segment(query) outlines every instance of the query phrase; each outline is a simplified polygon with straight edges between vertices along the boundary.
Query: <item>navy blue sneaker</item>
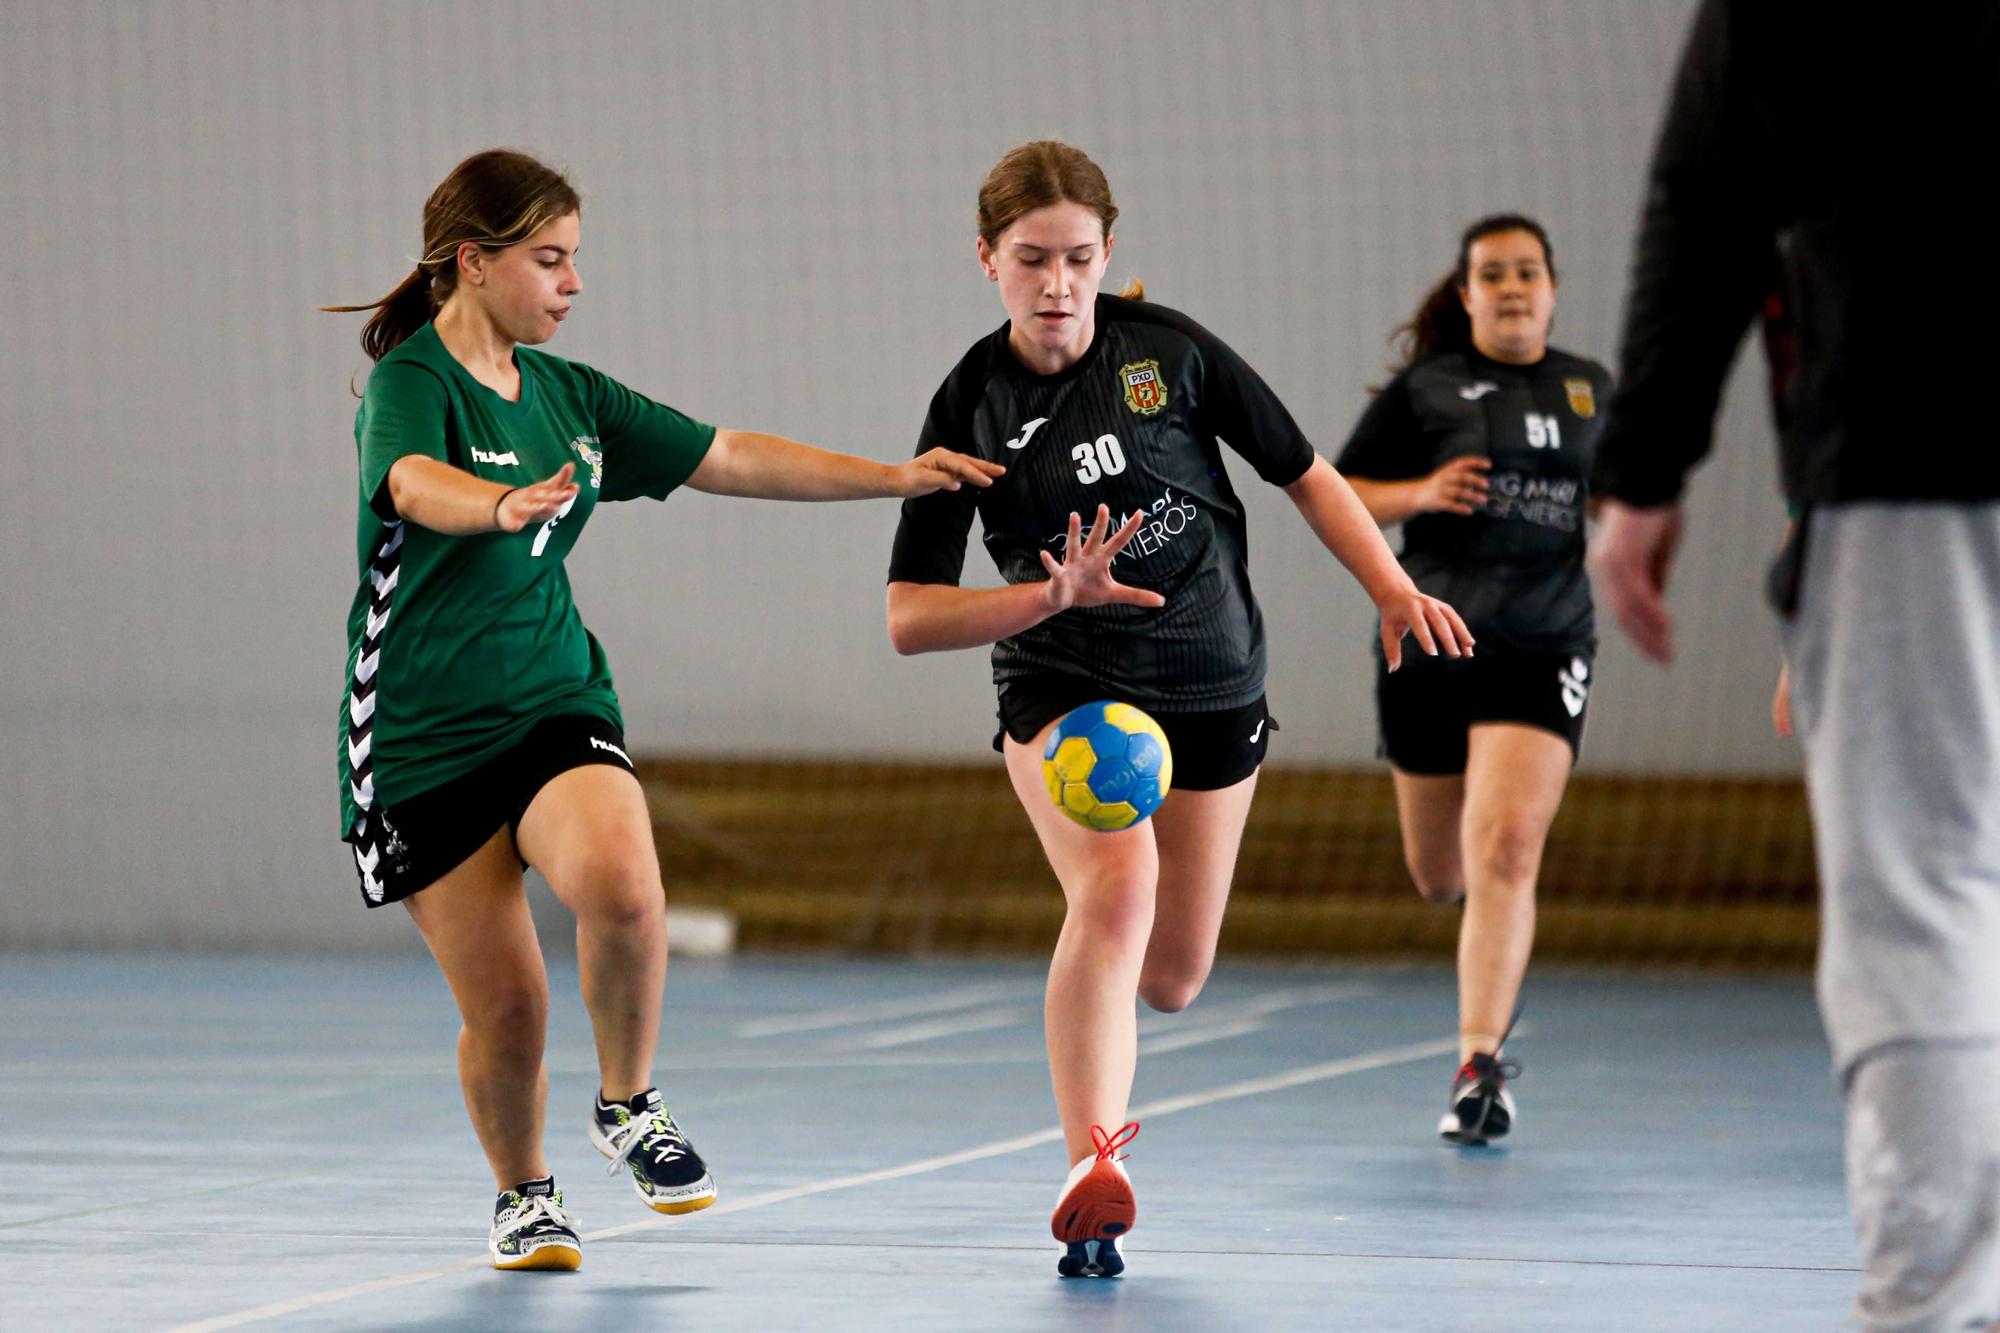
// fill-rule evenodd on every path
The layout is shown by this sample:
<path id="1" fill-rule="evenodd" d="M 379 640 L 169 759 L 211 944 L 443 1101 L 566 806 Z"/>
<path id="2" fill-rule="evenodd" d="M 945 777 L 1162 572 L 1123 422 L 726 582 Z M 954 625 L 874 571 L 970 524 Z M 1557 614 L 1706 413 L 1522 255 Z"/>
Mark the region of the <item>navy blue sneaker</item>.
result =
<path id="1" fill-rule="evenodd" d="M 629 1169 L 637 1195 L 652 1209 L 663 1214 L 683 1214 L 711 1207 L 716 1197 L 716 1187 L 702 1160 L 663 1105 L 658 1089 L 648 1089 L 626 1102 L 606 1103 L 598 1094 L 590 1130 L 593 1145 L 610 1161 L 609 1174 L 615 1175 L 622 1168 Z"/>
<path id="2" fill-rule="evenodd" d="M 497 1270 L 577 1270 L 581 1263 L 581 1249 L 574 1219 L 563 1209 L 561 1192 L 555 1188 L 552 1177 L 524 1182 L 498 1196 L 488 1248 Z"/>

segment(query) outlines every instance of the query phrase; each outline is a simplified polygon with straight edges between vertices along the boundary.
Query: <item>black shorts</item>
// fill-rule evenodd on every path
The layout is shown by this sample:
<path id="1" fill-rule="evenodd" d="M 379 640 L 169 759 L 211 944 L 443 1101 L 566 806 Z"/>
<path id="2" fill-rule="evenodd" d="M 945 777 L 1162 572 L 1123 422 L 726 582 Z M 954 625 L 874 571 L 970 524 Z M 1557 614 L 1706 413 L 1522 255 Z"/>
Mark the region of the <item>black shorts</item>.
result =
<path id="1" fill-rule="evenodd" d="M 1172 789 L 1193 791 L 1216 790 L 1232 786 L 1256 772 L 1266 756 L 1271 733 L 1279 728 L 1262 695 L 1242 707 L 1207 712 L 1171 713 L 1144 709 L 1166 733 L 1172 757 Z M 1002 751 L 1002 733 L 1022 744 L 1031 743 L 1048 725 L 1082 704 L 1111 697 L 1102 686 L 1080 678 L 1052 675 L 1012 681 L 1001 687 L 998 709 L 1000 727 L 993 739 L 994 750 Z"/>
<path id="2" fill-rule="evenodd" d="M 391 806 L 380 805 L 367 816 L 360 833 L 348 836 L 365 904 L 372 908 L 403 899 L 439 880 L 481 848 L 502 827 L 514 829 L 537 794 L 551 780 L 567 770 L 601 763 L 634 771 L 620 728 L 596 716 L 564 715 L 538 723 L 518 743 L 472 771 Z"/>
<path id="3" fill-rule="evenodd" d="M 1578 755 L 1585 721 L 1593 660 L 1591 653 L 1524 653 L 1482 648 L 1471 658 L 1430 657 L 1406 642 L 1401 669 L 1391 675 L 1379 658 L 1376 691 L 1380 740 L 1378 754 L 1406 773 L 1433 777 L 1463 773 L 1467 760 L 1469 727 L 1481 723 L 1518 723 L 1558 734 Z"/>

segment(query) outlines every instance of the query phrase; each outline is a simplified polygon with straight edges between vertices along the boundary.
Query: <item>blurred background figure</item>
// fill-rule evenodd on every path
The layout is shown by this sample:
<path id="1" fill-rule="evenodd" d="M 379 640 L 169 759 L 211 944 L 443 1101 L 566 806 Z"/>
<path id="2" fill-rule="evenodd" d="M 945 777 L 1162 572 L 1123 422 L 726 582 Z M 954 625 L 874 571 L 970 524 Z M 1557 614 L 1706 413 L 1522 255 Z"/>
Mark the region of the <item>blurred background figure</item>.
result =
<path id="1" fill-rule="evenodd" d="M 1628 308 L 1620 386 L 1595 474 L 1605 520 L 1592 556 L 1600 596 L 1643 653 L 1664 664 L 1674 657 L 1674 622 L 1663 597 L 1682 531 L 1682 481 L 1707 450 L 1720 389 L 1744 329 L 1767 296 L 1773 238 L 1784 238 L 1792 356 L 1781 434 L 1785 491 L 1798 517 L 1770 581 L 1790 664 L 1790 721 L 1804 745 L 1824 899 L 1817 990 L 1846 1110 L 1848 1190 L 1866 1262 L 1856 1319 L 1871 1330 L 1984 1329 L 2000 1318 L 2000 1016 L 2000 486 L 2000 456 L 1966 400 L 1987 375 L 1993 339 L 1964 295 L 1987 256 L 1987 227 L 1967 208 L 1930 206 L 1992 137 L 2000 111 L 2000 8 L 1985 2 L 1925 6 L 1920 22 L 1843 7 L 1709 0 L 1697 12 L 1656 150 Z"/>
<path id="2" fill-rule="evenodd" d="M 1402 561 L 1422 589 L 1461 609 L 1481 651 L 1463 660 L 1411 658 L 1399 674 L 1377 657 L 1376 690 L 1382 754 L 1391 767 L 1406 861 L 1422 897 L 1433 903 L 1465 902 L 1458 943 L 1460 1061 L 1438 1131 L 1448 1141 L 1478 1146 L 1510 1132 L 1516 1113 L 1501 1052 L 1534 941 L 1536 886 L 1544 845 L 1581 745 L 1597 638 L 1584 558 L 1584 518 L 1591 453 L 1611 377 L 1598 363 L 1548 346 L 1558 278 L 1546 230 L 1527 216 L 1497 213 L 1465 229 L 1454 269 L 1432 288 L 1403 332 L 1406 364 L 1363 413 L 1338 462 L 1377 522 L 1403 525 Z"/>

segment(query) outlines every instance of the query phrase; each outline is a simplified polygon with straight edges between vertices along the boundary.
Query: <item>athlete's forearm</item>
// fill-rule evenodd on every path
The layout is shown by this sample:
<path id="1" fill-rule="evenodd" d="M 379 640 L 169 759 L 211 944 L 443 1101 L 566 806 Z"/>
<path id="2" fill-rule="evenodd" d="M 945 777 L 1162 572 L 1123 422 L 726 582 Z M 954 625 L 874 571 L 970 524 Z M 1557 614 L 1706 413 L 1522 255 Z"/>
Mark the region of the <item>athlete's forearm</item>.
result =
<path id="1" fill-rule="evenodd" d="M 699 491 L 726 496 L 801 501 L 837 501 L 895 495 L 890 464 L 822 449 L 778 436 L 749 431 L 721 429 L 687 484 Z"/>
<path id="2" fill-rule="evenodd" d="M 496 510 L 500 499 L 510 489 L 428 456 L 411 454 L 394 462 L 386 477 L 394 510 L 406 520 L 449 537 L 498 531 Z"/>
<path id="3" fill-rule="evenodd" d="M 1377 604 L 1390 595 L 1411 590 L 1415 587 L 1392 553 L 1374 517 L 1354 488 L 1322 457 L 1285 489 L 1311 528 L 1329 551 L 1350 571 Z"/>
<path id="4" fill-rule="evenodd" d="M 1421 493 L 1424 483 L 1422 479 L 1408 481 L 1388 482 L 1351 477 L 1343 477 L 1347 484 L 1377 525 L 1386 526 L 1400 523 L 1422 512 Z"/>
<path id="5" fill-rule="evenodd" d="M 1025 583 L 998 588 L 976 589 L 898 581 L 888 584 L 888 629 L 893 648 L 902 655 L 984 646 L 1027 630 L 1052 615 L 1044 583 Z"/>

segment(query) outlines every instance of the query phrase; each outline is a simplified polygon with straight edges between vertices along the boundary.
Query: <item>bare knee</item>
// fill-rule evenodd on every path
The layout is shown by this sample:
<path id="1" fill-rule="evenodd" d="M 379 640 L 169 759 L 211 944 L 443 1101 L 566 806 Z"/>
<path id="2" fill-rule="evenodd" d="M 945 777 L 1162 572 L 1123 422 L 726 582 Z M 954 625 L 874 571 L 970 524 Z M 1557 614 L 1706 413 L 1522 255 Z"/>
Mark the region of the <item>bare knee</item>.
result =
<path id="1" fill-rule="evenodd" d="M 1208 970 L 1204 967 L 1198 971 L 1180 970 L 1143 973 L 1139 985 L 1139 996 L 1148 1007 L 1159 1013 L 1177 1013 L 1189 1007 L 1202 991 Z"/>
<path id="2" fill-rule="evenodd" d="M 1154 886 L 1150 878 L 1119 870 L 1090 875 L 1086 882 L 1068 895 L 1067 922 L 1086 931 L 1093 937 L 1143 945 L 1151 930 L 1154 912 Z"/>
<path id="3" fill-rule="evenodd" d="M 1446 905 L 1459 901 L 1465 893 L 1464 877 L 1456 860 L 1444 863 L 1423 858 L 1409 857 L 1406 863 L 1413 882 L 1422 898 L 1431 904 Z"/>
<path id="4" fill-rule="evenodd" d="M 1474 853 L 1482 882 L 1499 888 L 1526 889 L 1531 887 L 1538 871 L 1542 852 L 1542 835 L 1540 829 L 1530 824 L 1502 820 L 1482 829 L 1475 840 Z"/>
<path id="5" fill-rule="evenodd" d="M 664 893 L 652 858 L 639 856 L 597 855 L 585 859 L 551 877 L 551 885 L 585 928 L 622 932 L 653 931 L 665 928 Z"/>
<path id="6" fill-rule="evenodd" d="M 540 1054 L 545 1032 L 548 1004 L 546 985 L 537 980 L 523 979 L 492 987 L 469 999 L 461 1011 L 465 1031 L 471 1039 L 490 1049 L 517 1049 Z"/>

